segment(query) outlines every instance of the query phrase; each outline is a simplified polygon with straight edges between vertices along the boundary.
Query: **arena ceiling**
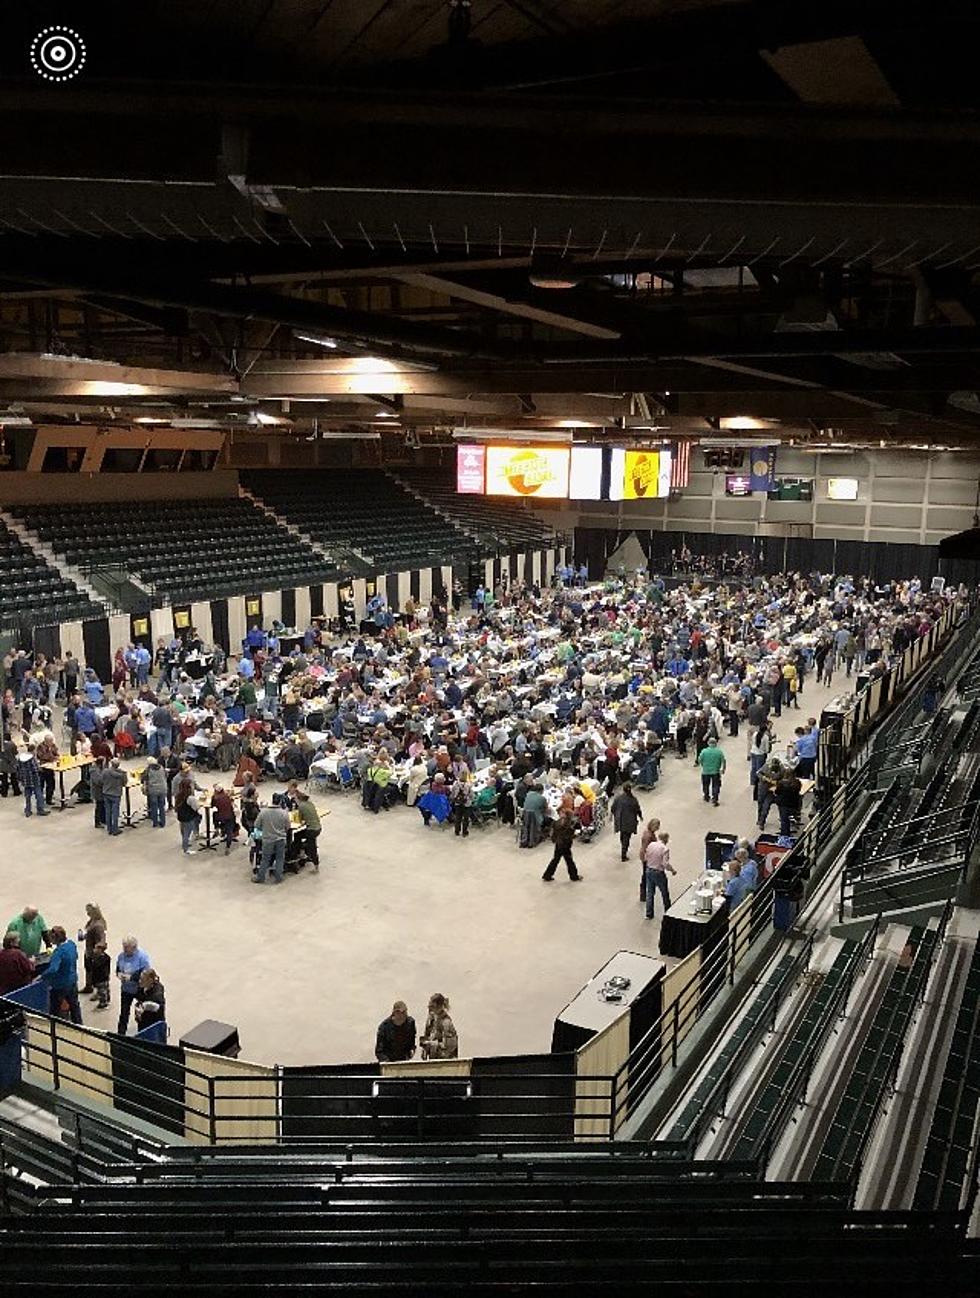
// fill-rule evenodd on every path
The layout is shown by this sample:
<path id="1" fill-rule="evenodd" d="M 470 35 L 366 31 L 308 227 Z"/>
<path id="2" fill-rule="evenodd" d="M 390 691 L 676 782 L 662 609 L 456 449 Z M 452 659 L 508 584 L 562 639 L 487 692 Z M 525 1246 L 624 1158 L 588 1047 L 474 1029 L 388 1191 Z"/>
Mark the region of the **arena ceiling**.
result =
<path id="1" fill-rule="evenodd" d="M 226 0 L 89 6 L 45 0 L 5 17 L 0 62 L 0 403 L 38 420 L 187 418 L 262 425 L 277 435 L 373 427 L 380 414 L 411 431 L 462 424 L 644 426 L 682 434 L 717 430 L 747 418 L 815 442 L 974 445 L 980 425 L 980 86 L 972 66 L 980 15 L 973 4 L 613 0 Z M 43 23 L 72 26 L 86 41 L 86 64 L 79 77 L 56 85 L 33 74 L 25 52 Z"/>

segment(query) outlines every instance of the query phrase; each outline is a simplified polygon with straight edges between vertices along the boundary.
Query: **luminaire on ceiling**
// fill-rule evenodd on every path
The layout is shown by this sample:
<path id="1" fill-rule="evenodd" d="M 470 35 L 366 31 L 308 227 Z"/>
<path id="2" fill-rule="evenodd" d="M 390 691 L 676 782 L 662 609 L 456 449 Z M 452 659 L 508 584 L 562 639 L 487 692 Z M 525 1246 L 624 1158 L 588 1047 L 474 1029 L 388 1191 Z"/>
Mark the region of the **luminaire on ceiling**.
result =
<path id="1" fill-rule="evenodd" d="M 334 338 L 302 331 L 294 330 L 293 335 L 297 340 L 330 349 L 336 349 L 339 345 Z"/>
<path id="2" fill-rule="evenodd" d="M 570 430 L 541 429 L 537 430 L 497 428 L 478 428 L 456 427 L 453 430 L 453 438 L 458 441 L 494 441 L 539 443 L 544 442 L 573 442 L 573 435 Z"/>

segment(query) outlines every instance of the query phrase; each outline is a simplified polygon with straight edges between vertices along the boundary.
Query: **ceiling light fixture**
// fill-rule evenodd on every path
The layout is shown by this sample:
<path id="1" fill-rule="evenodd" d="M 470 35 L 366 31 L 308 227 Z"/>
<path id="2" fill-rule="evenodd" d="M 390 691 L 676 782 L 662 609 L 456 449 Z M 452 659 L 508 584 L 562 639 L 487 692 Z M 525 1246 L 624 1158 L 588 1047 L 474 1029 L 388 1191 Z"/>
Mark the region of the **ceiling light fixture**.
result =
<path id="1" fill-rule="evenodd" d="M 302 332 L 294 330 L 293 335 L 297 340 L 330 349 L 337 349 L 338 343 L 334 338 L 306 332 Z"/>

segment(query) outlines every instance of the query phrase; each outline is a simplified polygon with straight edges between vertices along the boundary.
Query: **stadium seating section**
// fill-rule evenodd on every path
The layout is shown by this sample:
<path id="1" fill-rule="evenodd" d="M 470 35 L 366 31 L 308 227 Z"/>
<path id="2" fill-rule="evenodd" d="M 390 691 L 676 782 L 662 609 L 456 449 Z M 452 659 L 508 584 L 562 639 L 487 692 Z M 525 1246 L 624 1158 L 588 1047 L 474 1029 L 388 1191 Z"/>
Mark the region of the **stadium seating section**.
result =
<path id="1" fill-rule="evenodd" d="M 44 625 L 98 616 L 103 610 L 73 583 L 64 577 L 41 556 L 24 544 L 6 525 L 0 522 L 0 626 L 17 626 L 23 623 Z"/>
<path id="2" fill-rule="evenodd" d="M 270 471 L 242 473 L 242 484 L 317 545 L 337 544 L 355 549 L 380 572 L 395 572 L 452 562 L 468 552 L 474 554 L 479 549 L 476 542 L 388 476 L 378 471 L 356 471 L 304 473 Z"/>
<path id="3" fill-rule="evenodd" d="M 468 532 L 490 542 L 490 548 L 513 550 L 544 547 L 552 542 L 553 530 L 547 522 L 525 508 L 520 501 L 474 495 L 458 495 L 453 476 L 434 469 L 401 469 L 396 473 L 399 479 Z"/>
<path id="4" fill-rule="evenodd" d="M 124 567 L 157 595 L 170 598 L 172 602 L 338 580 L 345 575 L 337 560 L 326 559 L 245 498 L 156 502 L 36 506 L 20 511 L 22 522 L 68 563 L 84 571 L 101 565 Z"/>

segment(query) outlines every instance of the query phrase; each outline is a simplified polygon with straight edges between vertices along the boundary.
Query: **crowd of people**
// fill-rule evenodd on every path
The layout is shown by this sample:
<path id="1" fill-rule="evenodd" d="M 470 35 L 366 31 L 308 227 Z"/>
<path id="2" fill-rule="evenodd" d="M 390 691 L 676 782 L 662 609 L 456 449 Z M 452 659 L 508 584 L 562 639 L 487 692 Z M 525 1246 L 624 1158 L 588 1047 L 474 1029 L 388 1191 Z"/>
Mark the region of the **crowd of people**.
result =
<path id="1" fill-rule="evenodd" d="M 0 996 L 15 992 L 39 979 L 46 985 L 49 1014 L 82 1024 L 80 996 L 89 995 L 97 1011 L 110 1008 L 113 973 L 118 982 L 120 1006 L 116 1032 L 126 1035 L 132 1014 L 140 1031 L 156 1024 L 165 1025 L 166 1007 L 165 989 L 147 954 L 134 936 L 125 936 L 114 962 L 108 952 L 107 924 L 99 904 L 86 903 L 84 924 L 77 930 L 77 940 L 70 937 L 63 925 L 49 925 L 35 904 L 28 904 L 9 920 L 0 951 Z M 84 984 L 80 989 L 78 976 L 79 944 L 83 953 Z"/>
<path id="2" fill-rule="evenodd" d="M 410 601 L 395 614 L 378 595 L 359 633 L 316 619 L 302 631 L 251 626 L 243 646 L 228 656 L 195 637 L 120 650 L 110 683 L 68 655 L 55 661 L 17 651 L 5 657 L 0 797 L 24 795 L 26 816 L 45 815 L 53 802 L 58 758 L 69 753 L 78 764 L 74 797 L 92 804 L 94 827 L 120 837 L 120 807 L 126 790 L 142 790 L 149 826 L 164 831 L 175 820 L 181 852 L 195 854 L 205 825 L 227 854 L 246 843 L 253 883 L 282 882 L 287 870 L 320 866 L 321 812 L 309 794 L 312 783 L 359 788 L 365 815 L 380 815 L 405 802 L 420 813 L 420 829 L 451 824 L 459 837 L 492 820 L 513 826 L 515 847 L 529 850 L 548 839 L 552 852 L 541 877 L 550 883 L 563 863 L 570 881 L 582 880 L 575 849 L 612 819 L 624 862 L 645 820 L 637 795 L 656 789 L 667 754 L 695 768 L 707 816 L 724 801 L 733 749 L 719 742 L 747 727 L 744 759 L 761 829 L 776 807 L 781 833 L 790 835 L 801 821 L 804 786 L 814 776 L 821 739 L 818 719 L 800 710 L 808 682 L 881 675 L 916 637 L 924 636 L 961 592 L 924 590 L 916 580 L 874 588 L 861 578 L 792 574 L 708 586 L 695 580 L 671 588 L 659 577 L 587 585 L 580 571 L 565 565 L 550 587 L 505 582 L 463 606 L 450 591 L 423 608 Z M 109 1007 L 112 967 L 120 984 L 119 1031 L 125 1031 L 134 1005 L 140 1025 L 165 1017 L 163 987 L 135 940 L 127 938 L 112 965 L 100 910 L 94 906 L 83 929 L 85 986 L 99 1010 Z M 76 942 L 27 908 L 4 937 L 0 981 L 30 980 L 41 947 L 26 929 L 32 924 L 51 953 L 40 974 L 50 986 L 52 1011 L 79 1021 Z M 641 835 L 641 898 L 651 918 L 657 896 L 669 908 L 670 835 L 653 819 Z M 433 1058 L 450 1057 L 456 1039 L 445 998 L 434 997 L 421 1047 Z M 733 904 L 755 885 L 759 869 L 748 842 L 730 865 L 725 889 Z M 397 1004 L 377 1050 L 416 1046 L 414 1022 Z M 781 745 L 773 727 L 786 709 L 799 722 Z M 53 716 L 63 700 L 63 733 L 56 737 Z M 267 798 L 263 785 L 286 785 Z"/>

